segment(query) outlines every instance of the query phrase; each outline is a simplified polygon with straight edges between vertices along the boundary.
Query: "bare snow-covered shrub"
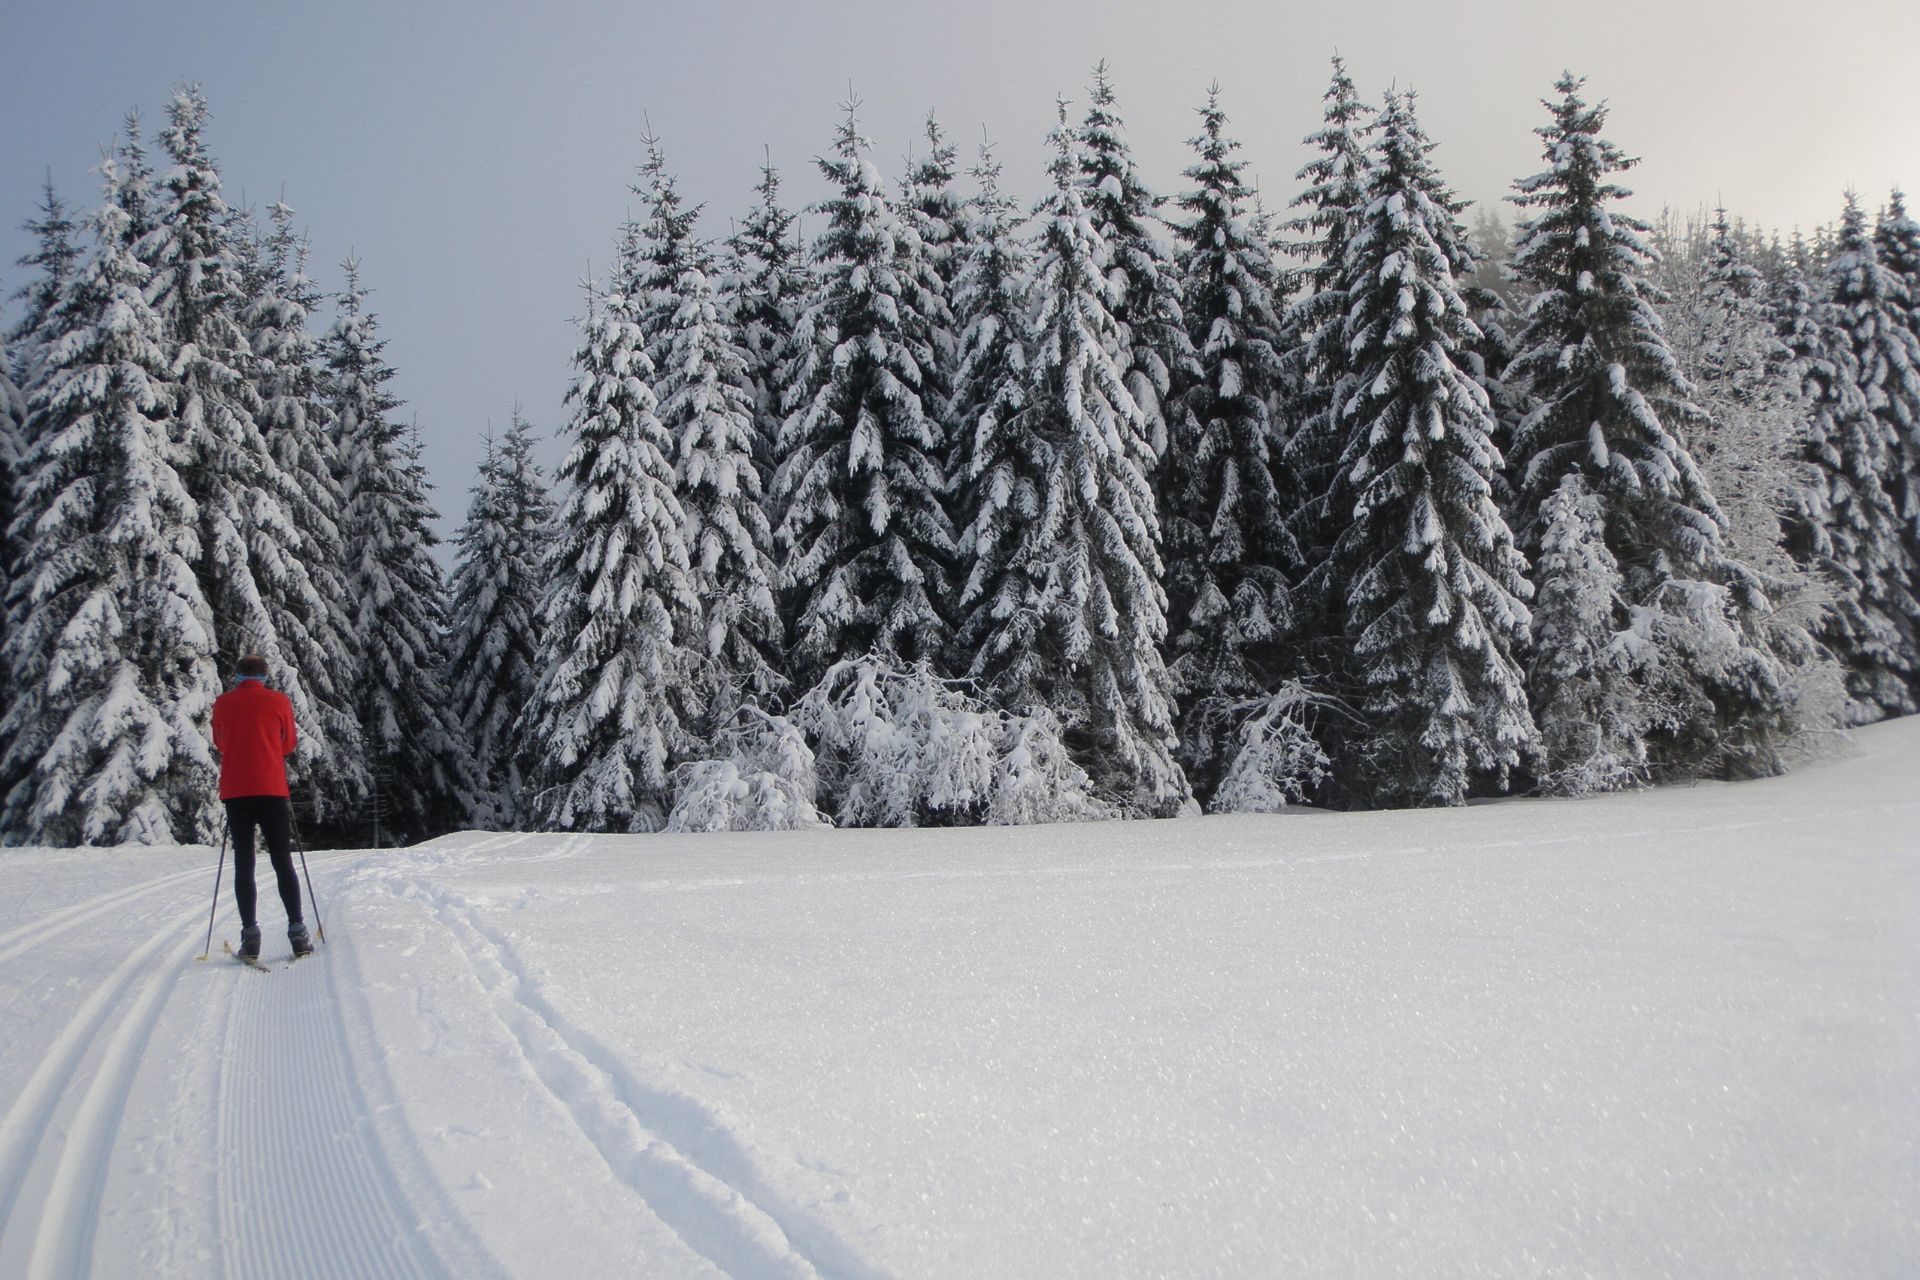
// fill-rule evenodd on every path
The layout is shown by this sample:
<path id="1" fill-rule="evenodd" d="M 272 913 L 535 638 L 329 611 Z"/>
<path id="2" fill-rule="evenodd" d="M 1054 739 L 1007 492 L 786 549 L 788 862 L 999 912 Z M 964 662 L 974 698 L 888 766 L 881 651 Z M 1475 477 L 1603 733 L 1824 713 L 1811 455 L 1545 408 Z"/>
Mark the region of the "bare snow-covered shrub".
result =
<path id="1" fill-rule="evenodd" d="M 1213 812 L 1271 813 L 1304 801 L 1309 792 L 1330 776 L 1332 762 L 1315 735 L 1308 719 L 1314 710 L 1334 706 L 1332 700 L 1290 680 L 1268 697 L 1231 701 L 1214 713 L 1238 722 L 1232 733 L 1233 752 L 1209 806 Z"/>
<path id="2" fill-rule="evenodd" d="M 716 745 L 725 757 L 691 762 L 676 770 L 677 797 L 664 829 L 671 832 L 697 832 L 813 829 L 832 825 L 817 812 L 814 755 L 798 728 L 787 718 L 769 715 L 753 707 L 744 707 L 736 717 L 736 723 L 717 738 Z"/>
<path id="3" fill-rule="evenodd" d="M 1059 724 L 1050 711 L 1039 709 L 1027 715 L 1004 715 L 999 717 L 1002 729 L 1000 766 L 994 778 L 984 820 L 991 825 L 1017 825 L 1106 819 L 1114 815 L 1094 797 L 1092 779 L 1072 758 L 1062 742 Z"/>
<path id="4" fill-rule="evenodd" d="M 678 795 L 664 829 L 670 832 L 759 831 L 808 829 L 829 826 L 791 780 L 764 770 L 743 771 L 734 760 L 701 760 L 682 767 Z"/>
<path id="5" fill-rule="evenodd" d="M 1062 821 L 1111 816 L 1093 797 L 1090 780 L 1068 757 L 1055 722 L 1044 714 L 1017 716 L 981 704 L 961 683 L 940 679 L 924 661 L 903 667 L 879 655 L 837 662 L 792 710 L 792 718 L 817 744 L 820 786 L 841 825 L 880 827 Z"/>

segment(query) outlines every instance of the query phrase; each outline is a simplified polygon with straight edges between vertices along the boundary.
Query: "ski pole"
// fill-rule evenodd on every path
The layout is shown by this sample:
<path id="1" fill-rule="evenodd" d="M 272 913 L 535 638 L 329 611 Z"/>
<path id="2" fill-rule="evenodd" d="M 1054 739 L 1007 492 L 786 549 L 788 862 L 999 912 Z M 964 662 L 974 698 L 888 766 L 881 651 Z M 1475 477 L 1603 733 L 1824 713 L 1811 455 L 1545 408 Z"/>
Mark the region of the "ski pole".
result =
<path id="1" fill-rule="evenodd" d="M 317 897 L 314 891 L 305 856 L 304 839 L 300 831 L 291 798 L 289 798 L 289 819 L 297 849 L 299 853 L 303 875 L 306 879 L 308 898 L 313 906 L 317 937 L 322 943 L 326 942 L 322 916 Z"/>
<path id="2" fill-rule="evenodd" d="M 221 836 L 212 903 L 210 907 L 206 949 L 196 960 L 205 961 L 209 958 L 214 919 L 216 913 L 221 881 L 224 873 L 224 859 L 228 838 L 228 825 L 226 816 L 223 810 Z"/>

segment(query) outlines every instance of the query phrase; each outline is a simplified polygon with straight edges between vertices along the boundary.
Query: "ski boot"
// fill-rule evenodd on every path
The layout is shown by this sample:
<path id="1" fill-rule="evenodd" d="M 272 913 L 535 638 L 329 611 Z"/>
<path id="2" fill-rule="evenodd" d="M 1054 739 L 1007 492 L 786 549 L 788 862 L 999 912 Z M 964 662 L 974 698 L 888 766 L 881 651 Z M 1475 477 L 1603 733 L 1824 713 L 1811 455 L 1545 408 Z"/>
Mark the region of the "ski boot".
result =
<path id="1" fill-rule="evenodd" d="M 308 929 L 301 920 L 289 924 L 288 937 L 294 958 L 298 959 L 311 954 L 314 948 Z"/>
<path id="2" fill-rule="evenodd" d="M 261 931 L 258 925 L 243 925 L 241 932 L 241 940 L 238 955 L 242 960 L 252 962 L 258 959 L 261 946 Z"/>

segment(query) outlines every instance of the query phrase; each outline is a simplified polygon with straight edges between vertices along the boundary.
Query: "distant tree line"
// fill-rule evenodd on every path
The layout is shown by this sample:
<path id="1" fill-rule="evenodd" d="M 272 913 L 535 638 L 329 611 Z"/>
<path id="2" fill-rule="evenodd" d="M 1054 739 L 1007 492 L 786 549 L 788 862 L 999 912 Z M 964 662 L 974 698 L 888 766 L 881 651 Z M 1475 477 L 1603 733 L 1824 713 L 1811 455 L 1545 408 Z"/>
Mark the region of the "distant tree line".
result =
<path id="1" fill-rule="evenodd" d="M 306 731 L 300 790 L 316 821 L 347 837 L 416 838 L 462 824 L 628 831 L 1035 821 L 1278 808 L 1447 804 L 1518 789 L 1566 796 L 1672 780 L 1776 773 L 1843 726 L 1915 710 L 1920 670 L 1920 232 L 1896 191 L 1873 224 L 1851 194 L 1837 227 L 1786 244 L 1718 215 L 1646 225 L 1622 211 L 1624 155 L 1571 75 L 1545 104 L 1544 171 L 1516 182 L 1513 236 L 1485 213 L 1469 228 L 1406 91 L 1365 103 L 1338 58 L 1299 194 L 1280 217 L 1251 191 L 1217 91 L 1208 91 L 1181 194 L 1159 196 L 1136 168 L 1104 64 L 1078 117 L 1061 102 L 1044 196 L 1030 208 L 1006 193 L 990 147 L 966 170 L 935 120 L 897 183 L 876 169 L 852 103 L 820 168 L 831 188 L 808 243 L 769 163 L 735 235 L 709 242 L 652 136 L 609 276 L 587 284 L 556 489 L 550 496 L 524 418 L 487 447 L 448 584 L 434 565 L 426 482 L 353 264 L 325 335 L 290 211 L 274 205 L 266 229 L 221 201 L 197 90 L 175 95 L 156 178 L 132 120 L 108 163 L 89 248 L 49 189 L 4 367 L 7 712 L 0 720 L 0 823 L 15 844 L 207 839 L 217 829 L 206 707 L 239 653 L 267 654 Z"/>

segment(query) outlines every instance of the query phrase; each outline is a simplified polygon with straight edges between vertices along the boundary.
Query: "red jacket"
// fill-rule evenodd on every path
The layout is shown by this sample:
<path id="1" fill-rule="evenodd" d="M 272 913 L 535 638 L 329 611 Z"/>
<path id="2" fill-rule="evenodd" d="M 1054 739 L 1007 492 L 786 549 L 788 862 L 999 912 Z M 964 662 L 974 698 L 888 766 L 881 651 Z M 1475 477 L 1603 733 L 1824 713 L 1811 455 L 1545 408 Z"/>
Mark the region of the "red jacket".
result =
<path id="1" fill-rule="evenodd" d="M 212 718 L 213 745 L 220 756 L 220 799 L 290 795 L 283 759 L 294 751 L 297 742 L 292 706 L 285 694 L 269 689 L 258 679 L 244 679 L 215 701 Z"/>

